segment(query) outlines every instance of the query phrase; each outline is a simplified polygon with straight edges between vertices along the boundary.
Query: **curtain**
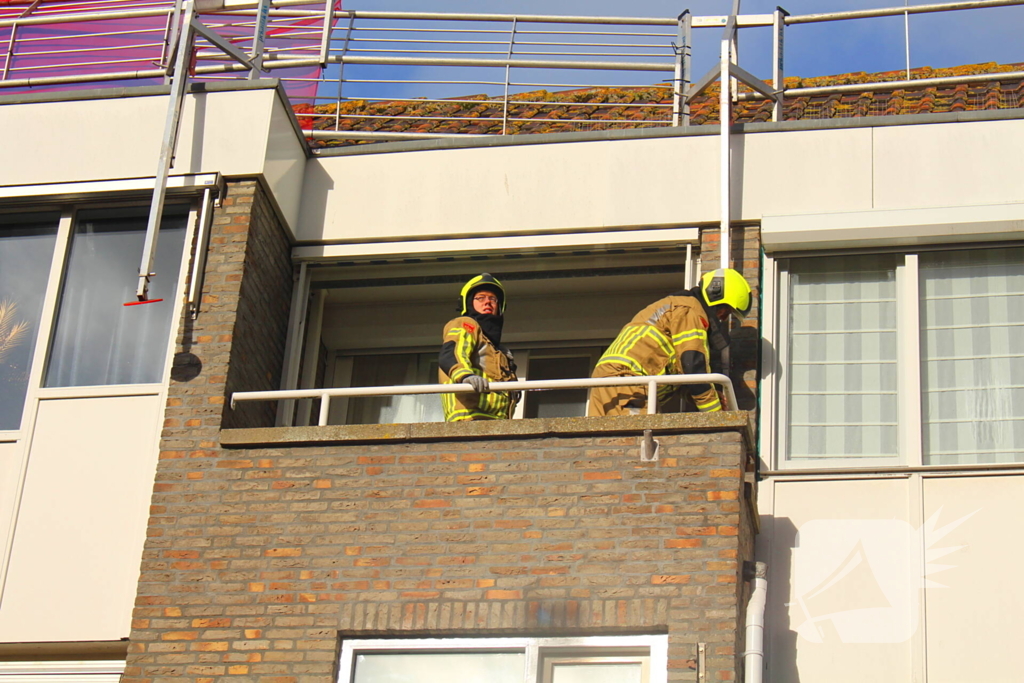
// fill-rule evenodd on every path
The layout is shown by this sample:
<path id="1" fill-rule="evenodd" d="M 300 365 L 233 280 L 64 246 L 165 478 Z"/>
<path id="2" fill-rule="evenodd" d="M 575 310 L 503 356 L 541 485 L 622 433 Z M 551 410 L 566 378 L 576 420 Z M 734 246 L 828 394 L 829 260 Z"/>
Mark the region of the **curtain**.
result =
<path id="1" fill-rule="evenodd" d="M 161 382 L 169 337 L 188 214 L 187 204 L 166 207 L 158 240 L 150 298 L 164 301 L 127 307 L 123 303 L 134 301 L 147 223 L 148 207 L 87 210 L 78 212 L 67 268 L 64 279 L 45 385 L 51 387 L 152 383 Z"/>
<path id="2" fill-rule="evenodd" d="M 354 361 L 351 387 L 375 387 L 438 383 L 436 353 L 424 354 L 398 354 L 358 356 Z M 443 411 L 439 395 L 435 394 L 370 397 L 354 397 L 350 399 L 347 424 L 378 424 L 444 422 Z"/>
<path id="3" fill-rule="evenodd" d="M 920 256 L 923 416 L 925 464 L 951 464 L 1024 462 L 1024 275 L 1024 248 L 929 253 Z"/>
<path id="4" fill-rule="evenodd" d="M 785 371 L 788 375 L 788 459 L 886 457 L 897 457 L 896 292 L 895 273 L 896 255 L 870 255 L 791 259 L 789 297 L 789 360 Z"/>

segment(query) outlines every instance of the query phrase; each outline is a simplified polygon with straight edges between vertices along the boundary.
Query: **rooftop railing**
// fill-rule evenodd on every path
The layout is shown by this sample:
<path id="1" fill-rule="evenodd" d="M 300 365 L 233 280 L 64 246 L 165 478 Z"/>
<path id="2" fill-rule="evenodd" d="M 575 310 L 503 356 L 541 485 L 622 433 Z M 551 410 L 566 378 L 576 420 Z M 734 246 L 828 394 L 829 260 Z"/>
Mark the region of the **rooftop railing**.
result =
<path id="1" fill-rule="evenodd" d="M 721 386 L 725 399 L 724 410 L 736 410 L 738 405 L 732 382 L 725 374 L 703 374 L 671 375 L 547 380 L 527 380 L 511 382 L 490 382 L 490 391 L 501 392 L 573 389 L 614 386 L 633 386 L 642 385 L 647 388 L 647 414 L 657 414 L 657 387 L 664 385 L 711 384 Z M 233 410 L 238 402 L 316 399 L 321 400 L 318 421 L 319 426 L 328 426 L 331 398 L 370 397 L 454 393 L 471 393 L 475 390 L 466 383 L 373 387 L 330 388 L 252 392 L 234 392 L 229 401 Z"/>
<path id="2" fill-rule="evenodd" d="M 252 54 L 259 45 L 262 72 L 281 78 L 294 103 L 310 107 L 297 115 L 316 127 L 310 137 L 351 139 L 438 137 L 452 134 L 520 132 L 525 123 L 572 124 L 579 129 L 615 125 L 634 127 L 688 125 L 690 102 L 714 83 L 717 67 L 705 77 L 692 79 L 692 31 L 726 27 L 732 16 L 625 17 L 423 12 L 378 12 L 337 9 L 336 0 L 277 0 L 266 6 L 266 30 L 260 34 L 261 6 L 253 2 L 205 0 L 197 5 L 202 21 L 237 47 Z M 170 76 L 178 7 L 168 1 L 154 5 L 137 0 L 113 0 L 100 6 L 51 2 L 0 6 L 0 92 L 77 87 L 87 84 L 165 82 Z M 784 30 L 805 24 L 1022 5 L 1024 0 L 978 0 L 791 16 L 781 9 L 771 14 L 735 15 L 736 30 L 768 26 L 773 32 L 774 52 L 770 85 L 759 89 L 733 85 L 733 101 L 775 99 L 774 117 L 778 119 L 785 98 L 1023 79 L 1023 71 L 918 79 L 902 79 L 808 88 L 784 88 Z M 251 78 L 251 71 L 204 38 L 197 38 L 191 75 L 202 80 Z M 618 102 L 586 97 L 592 88 L 627 88 Z M 548 97 L 539 91 L 576 91 Z M 636 89 L 636 101 L 629 101 L 628 89 Z"/>

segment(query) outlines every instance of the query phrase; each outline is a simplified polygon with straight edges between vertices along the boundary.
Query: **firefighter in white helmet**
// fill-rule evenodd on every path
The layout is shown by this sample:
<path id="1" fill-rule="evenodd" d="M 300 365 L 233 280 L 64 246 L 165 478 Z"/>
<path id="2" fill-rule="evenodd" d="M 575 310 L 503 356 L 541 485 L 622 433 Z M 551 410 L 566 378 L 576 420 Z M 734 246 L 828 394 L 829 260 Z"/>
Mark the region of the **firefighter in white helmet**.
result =
<path id="1" fill-rule="evenodd" d="M 441 395 L 446 422 L 510 418 L 520 394 L 516 392 L 489 392 L 489 381 L 516 381 L 515 366 L 512 354 L 501 342 L 506 293 L 500 282 L 490 274 L 484 273 L 469 280 L 462 288 L 459 299 L 460 315 L 447 323 L 444 328 L 443 344 L 439 356 L 439 379 L 441 383 L 464 383 L 473 387 L 474 393 L 446 393 Z"/>
<path id="2" fill-rule="evenodd" d="M 668 374 L 702 374 L 711 372 L 711 351 L 718 353 L 729 344 L 725 322 L 731 314 L 741 320 L 750 312 L 752 301 L 751 289 L 743 276 L 733 269 L 719 269 L 703 275 L 699 285 L 691 290 L 662 298 L 643 309 L 623 328 L 598 362 L 592 377 L 654 376 Z M 642 414 L 647 406 L 647 386 L 594 387 L 590 393 L 588 416 Z M 722 410 L 721 398 L 710 384 L 682 385 L 683 390 L 688 392 L 699 411 L 709 412 Z M 659 385 L 659 400 L 663 400 L 676 391 L 677 386 Z"/>

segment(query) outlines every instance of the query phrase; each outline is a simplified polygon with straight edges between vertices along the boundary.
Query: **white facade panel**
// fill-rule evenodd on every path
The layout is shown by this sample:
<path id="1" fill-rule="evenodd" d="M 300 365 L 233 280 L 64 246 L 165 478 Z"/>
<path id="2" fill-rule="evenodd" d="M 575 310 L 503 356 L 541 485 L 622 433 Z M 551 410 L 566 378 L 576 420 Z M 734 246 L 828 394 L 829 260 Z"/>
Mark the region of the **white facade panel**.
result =
<path id="1" fill-rule="evenodd" d="M 0 187 L 155 177 L 167 108 L 168 96 L 134 97 L 4 105 L 0 110 L 0 147 L 8 159 L 19 159 L 19 163 L 0 166 Z M 227 92 L 196 93 L 185 98 L 175 160 L 170 174 L 217 172 L 237 176 L 264 174 L 290 228 L 295 224 L 306 155 L 275 89 L 265 88 Z"/>
<path id="2" fill-rule="evenodd" d="M 769 546 L 769 567 L 769 590 L 766 618 L 769 668 L 764 679 L 768 681 L 799 681 L 803 683 L 904 683 L 913 679 L 913 646 L 919 630 L 919 591 L 908 591 L 907 559 L 914 528 L 909 511 L 909 486 L 907 478 L 873 480 L 765 482 L 775 488 L 773 509 L 762 511 L 762 547 Z"/>
<path id="3" fill-rule="evenodd" d="M 480 148 L 330 157 L 310 160 L 303 190 L 302 210 L 297 236 L 300 241 L 379 239 L 403 237 L 456 236 L 513 231 L 540 231 L 671 225 L 718 220 L 717 137 L 697 137 Z"/>
<path id="4" fill-rule="evenodd" d="M 1024 200 L 1024 185 L 1019 181 L 1024 175 L 1024 120 L 998 121 L 885 127 L 874 129 L 874 208 L 884 209 L 998 203 Z"/>
<path id="5" fill-rule="evenodd" d="M 4 559 L 4 548 L 7 542 L 13 521 L 18 493 L 23 447 L 23 442 L 14 441 L 8 442 L 0 441 L 0 562 Z"/>
<path id="6" fill-rule="evenodd" d="M 736 135 L 733 139 L 733 199 L 734 211 L 739 219 L 758 221 L 765 215 L 868 210 L 872 207 L 872 128 L 854 128 L 846 129 Z M 709 159 L 706 168 L 710 171 L 718 162 Z"/>
<path id="7" fill-rule="evenodd" d="M 0 608 L 0 640 L 17 642 L 118 640 L 128 636 L 156 464 L 156 438 L 163 406 L 159 395 L 41 400 L 18 517 L 10 565 Z"/>
<path id="8" fill-rule="evenodd" d="M 297 226 L 302 186 L 306 163 L 305 152 L 300 141 L 295 134 L 291 119 L 292 114 L 287 111 L 279 98 L 273 97 L 264 164 L 264 177 L 289 227 Z"/>
<path id="9" fill-rule="evenodd" d="M 197 93 L 186 98 L 181 120 L 182 125 L 173 172 L 202 172 L 204 168 L 219 172 L 223 175 L 245 175 L 263 172 L 272 110 L 277 95 L 271 88 L 228 92 Z M 166 111 L 167 98 L 158 98 L 161 124 L 159 135 L 163 132 L 162 124 Z M 151 165 L 152 169 L 147 175 L 155 175 L 157 157 L 153 156 Z"/>
<path id="10" fill-rule="evenodd" d="M 926 479 L 924 487 L 926 561 L 929 569 L 927 595 L 928 683 L 959 683 L 965 681 L 985 681 L 991 683 L 1020 682 L 1023 671 L 1019 652 L 1024 610 L 1024 586 L 1019 578 L 1024 556 L 1017 531 L 1024 522 L 1020 496 L 1024 489 L 1024 474 L 1004 476 L 968 477 Z"/>
<path id="11" fill-rule="evenodd" d="M 70 101 L 6 105 L 1 110 L 0 145 L 6 159 L 19 161 L 0 165 L 0 185 L 21 185 L 149 176 L 155 176 L 167 97 L 134 97 L 119 99 Z"/>

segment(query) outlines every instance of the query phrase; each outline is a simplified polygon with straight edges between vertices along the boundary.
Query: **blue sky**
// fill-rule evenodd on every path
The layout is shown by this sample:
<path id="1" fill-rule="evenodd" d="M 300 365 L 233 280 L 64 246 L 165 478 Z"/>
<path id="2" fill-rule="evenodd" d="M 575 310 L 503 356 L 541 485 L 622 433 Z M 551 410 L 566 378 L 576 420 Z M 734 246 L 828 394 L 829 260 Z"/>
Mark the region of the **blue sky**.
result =
<path id="1" fill-rule="evenodd" d="M 898 70 L 906 67 L 903 17 L 873 19 L 790 26 L 786 33 L 786 74 L 809 77 L 860 71 L 870 72 Z M 911 16 L 909 21 L 911 66 L 945 67 L 993 61 L 1003 63 L 1024 62 L 1024 42 L 1018 37 L 1024 24 L 1024 6 L 1018 6 Z M 687 8 L 696 16 L 727 14 L 732 0 L 692 0 L 683 3 L 664 0 L 633 0 L 624 3 L 611 0 L 446 0 L 430 3 L 419 0 L 344 0 L 344 9 L 529 14 L 549 14 L 674 17 Z M 779 4 L 793 15 L 903 5 L 897 0 L 745 0 L 740 9 L 744 14 L 770 13 Z M 771 34 L 768 28 L 742 29 L 740 39 L 740 63 L 745 69 L 767 80 L 771 74 Z M 707 71 L 716 61 L 721 29 L 694 30 L 694 79 Z M 405 67 L 386 77 L 491 79 L 503 74 L 482 74 L 469 69 L 442 75 L 437 70 Z M 617 84 L 656 82 L 659 74 L 617 72 L 589 78 L 588 83 Z M 519 72 L 519 79 L 532 82 L 570 82 L 584 76 L 565 71 L 554 74 Z M 488 86 L 450 85 L 439 97 L 484 92 Z M 389 96 L 426 95 L 425 86 L 388 86 Z M 346 86 L 351 97 L 360 93 L 361 86 Z M 350 67 L 345 76 L 362 75 Z M 383 93 L 378 85 L 373 94 Z"/>

